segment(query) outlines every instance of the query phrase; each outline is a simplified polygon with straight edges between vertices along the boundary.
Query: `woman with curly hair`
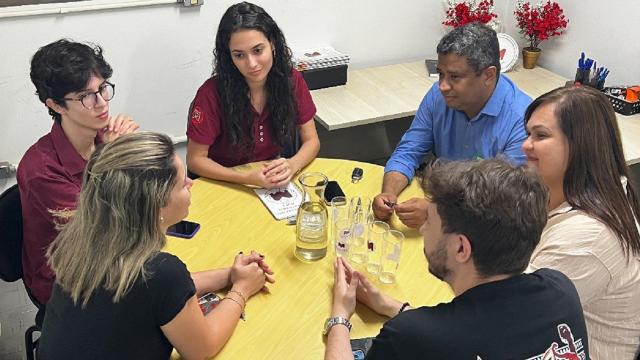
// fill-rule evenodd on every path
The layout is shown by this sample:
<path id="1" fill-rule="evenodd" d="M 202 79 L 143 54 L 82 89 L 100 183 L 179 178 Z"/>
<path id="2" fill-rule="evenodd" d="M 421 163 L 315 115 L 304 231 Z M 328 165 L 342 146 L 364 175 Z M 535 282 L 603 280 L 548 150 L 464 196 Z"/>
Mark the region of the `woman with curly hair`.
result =
<path id="1" fill-rule="evenodd" d="M 629 169 L 625 161 L 619 130 L 614 110 L 605 95 L 588 87 L 567 87 L 556 89 L 535 99 L 526 111 L 524 121 L 529 136 L 522 146 L 528 165 L 537 169 L 549 191 L 550 196 L 548 221 L 530 261 L 529 272 L 545 267 L 561 271 L 573 281 L 580 296 L 589 337 L 588 341 L 591 360 L 607 359 L 630 360 L 636 358 L 640 344 L 640 230 L 638 224 L 640 208 L 636 190 L 629 180 Z"/>
<path id="2" fill-rule="evenodd" d="M 313 119 L 316 109 L 306 84 L 300 73 L 293 69 L 290 50 L 287 45 L 283 33 L 273 19 L 259 6 L 245 2 L 230 6 L 219 23 L 214 52 L 215 62 L 213 76 L 200 87 L 190 107 L 187 134 L 189 141 L 187 149 L 187 163 L 190 171 L 208 178 L 269 188 L 284 186 L 289 182 L 292 176 L 314 159 L 319 150 L 320 145 Z M 231 167 L 251 162 L 267 160 L 263 167 L 251 172 L 235 172 Z M 298 141 L 302 145 L 297 149 Z"/>

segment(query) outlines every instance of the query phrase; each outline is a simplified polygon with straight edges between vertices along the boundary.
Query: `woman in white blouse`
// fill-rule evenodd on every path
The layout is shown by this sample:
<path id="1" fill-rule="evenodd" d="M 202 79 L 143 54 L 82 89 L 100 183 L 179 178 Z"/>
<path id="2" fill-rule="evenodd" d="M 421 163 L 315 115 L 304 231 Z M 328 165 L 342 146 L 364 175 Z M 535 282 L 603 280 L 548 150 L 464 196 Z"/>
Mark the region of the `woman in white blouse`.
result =
<path id="1" fill-rule="evenodd" d="M 606 359 L 631 360 L 638 354 L 640 343 L 640 235 L 637 221 L 640 208 L 636 192 L 628 179 L 629 170 L 625 162 L 616 117 L 612 107 L 605 95 L 588 87 L 569 87 L 556 89 L 534 100 L 525 113 L 525 126 L 529 136 L 522 146 L 529 166 L 537 168 L 550 193 L 548 222 L 530 261 L 529 271 L 545 267 L 561 271 L 571 278 L 580 294 L 589 336 L 589 346 L 592 360 Z"/>

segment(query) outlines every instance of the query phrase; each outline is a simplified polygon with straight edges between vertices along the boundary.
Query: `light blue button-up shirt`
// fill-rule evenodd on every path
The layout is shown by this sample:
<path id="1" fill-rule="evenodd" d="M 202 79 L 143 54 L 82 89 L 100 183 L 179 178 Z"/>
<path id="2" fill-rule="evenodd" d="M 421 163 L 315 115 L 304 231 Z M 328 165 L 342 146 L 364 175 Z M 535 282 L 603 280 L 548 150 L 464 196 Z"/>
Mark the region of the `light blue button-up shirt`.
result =
<path id="1" fill-rule="evenodd" d="M 438 158 L 452 160 L 483 158 L 492 158 L 502 153 L 518 164 L 524 163 L 525 159 L 521 146 L 527 136 L 524 128 L 523 119 L 525 111 L 532 99 L 518 88 L 512 81 L 502 74 L 492 95 L 478 115 L 469 121 L 464 112 L 448 107 L 439 89 L 439 82 L 434 83 L 423 99 L 410 127 L 404 135 L 386 165 L 385 172 L 395 171 L 404 174 L 410 182 L 416 170 L 431 149 Z"/>

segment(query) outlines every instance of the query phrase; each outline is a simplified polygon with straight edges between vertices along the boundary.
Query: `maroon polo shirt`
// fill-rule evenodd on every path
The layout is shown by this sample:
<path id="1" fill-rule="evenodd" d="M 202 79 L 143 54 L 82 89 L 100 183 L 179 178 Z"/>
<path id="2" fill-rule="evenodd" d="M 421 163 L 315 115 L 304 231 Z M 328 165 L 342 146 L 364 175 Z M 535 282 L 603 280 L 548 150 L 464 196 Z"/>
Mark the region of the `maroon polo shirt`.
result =
<path id="1" fill-rule="evenodd" d="M 208 157 L 226 167 L 230 167 L 256 161 L 268 160 L 278 157 L 282 149 L 278 146 L 272 136 L 271 127 L 269 123 L 269 110 L 266 106 L 260 114 L 252 108 L 254 121 L 252 129 L 255 142 L 253 153 L 248 153 L 231 144 L 227 138 L 222 122 L 224 114 L 217 90 L 216 79 L 212 77 L 206 81 L 199 89 L 193 101 L 186 133 L 189 139 L 201 144 L 209 145 Z M 304 79 L 298 71 L 293 70 L 291 76 L 294 87 L 294 94 L 297 104 L 297 124 L 301 125 L 312 119 L 316 112 L 316 108 Z"/>
<path id="2" fill-rule="evenodd" d="M 75 149 L 67 138 L 60 124 L 54 121 L 50 133 L 41 138 L 27 150 L 18 167 L 17 178 L 22 204 L 23 226 L 23 279 L 37 300 L 44 304 L 48 302 L 55 276 L 47 264 L 46 253 L 48 247 L 58 234 L 51 210 L 75 209 L 77 198 L 81 188 L 82 176 L 86 162 Z"/>

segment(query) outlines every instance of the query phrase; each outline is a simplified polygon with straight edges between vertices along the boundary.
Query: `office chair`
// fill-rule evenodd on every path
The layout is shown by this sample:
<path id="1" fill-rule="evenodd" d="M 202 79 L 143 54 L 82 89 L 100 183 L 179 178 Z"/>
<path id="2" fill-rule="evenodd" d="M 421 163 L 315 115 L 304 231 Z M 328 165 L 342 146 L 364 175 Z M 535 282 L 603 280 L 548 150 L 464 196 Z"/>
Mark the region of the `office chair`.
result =
<path id="1" fill-rule="evenodd" d="M 12 282 L 22 278 L 22 238 L 23 234 L 20 195 L 17 183 L 0 195 L 0 278 L 5 281 Z M 32 295 L 25 283 L 25 288 L 31 300 L 38 309 L 38 313 L 36 316 L 36 324 L 29 327 L 25 333 L 25 342 L 26 356 L 27 360 L 33 360 L 35 357 L 35 350 L 37 346 L 37 340 L 33 340 L 33 333 L 41 331 L 42 322 L 44 315 L 44 306 L 37 301 Z"/>

